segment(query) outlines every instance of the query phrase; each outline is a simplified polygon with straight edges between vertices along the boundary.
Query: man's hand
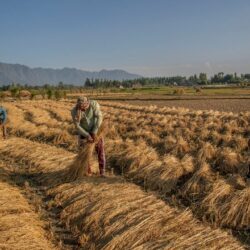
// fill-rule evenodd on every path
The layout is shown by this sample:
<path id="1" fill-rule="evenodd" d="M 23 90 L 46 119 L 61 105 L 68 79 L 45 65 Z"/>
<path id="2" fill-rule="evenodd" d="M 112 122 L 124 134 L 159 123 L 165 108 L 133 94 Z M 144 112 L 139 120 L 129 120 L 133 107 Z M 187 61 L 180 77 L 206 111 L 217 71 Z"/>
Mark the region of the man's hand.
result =
<path id="1" fill-rule="evenodd" d="M 87 138 L 87 142 L 90 143 L 94 143 L 94 141 L 91 135 L 90 134 Z"/>
<path id="2" fill-rule="evenodd" d="M 92 133 L 90 133 L 90 134 L 92 138 L 94 143 L 96 140 L 96 134 Z"/>

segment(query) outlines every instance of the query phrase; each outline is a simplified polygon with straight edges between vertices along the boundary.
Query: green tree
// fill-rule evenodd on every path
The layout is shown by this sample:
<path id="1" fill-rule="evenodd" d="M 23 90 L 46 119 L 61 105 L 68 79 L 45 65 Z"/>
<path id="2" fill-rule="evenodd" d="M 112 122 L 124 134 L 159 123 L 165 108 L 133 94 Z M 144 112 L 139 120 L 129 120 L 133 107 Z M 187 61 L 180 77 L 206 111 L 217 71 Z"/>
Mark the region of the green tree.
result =
<path id="1" fill-rule="evenodd" d="M 207 74 L 205 73 L 200 73 L 199 78 L 200 84 L 207 84 Z"/>
<path id="2" fill-rule="evenodd" d="M 33 100 L 37 94 L 38 93 L 34 90 L 29 91 L 31 92 L 31 94 L 30 99 Z"/>
<path id="3" fill-rule="evenodd" d="M 39 90 L 39 94 L 44 98 L 42 99 L 45 99 L 47 91 L 45 91 L 47 90 L 43 88 Z"/>
<path id="4" fill-rule="evenodd" d="M 224 81 L 228 83 L 233 82 L 234 78 L 234 75 L 232 74 L 228 74 L 224 76 Z"/>
<path id="5" fill-rule="evenodd" d="M 85 82 L 85 85 L 83 86 L 88 87 L 93 87 L 93 85 L 88 77 Z"/>
<path id="6" fill-rule="evenodd" d="M 219 72 L 218 74 L 218 78 L 222 80 L 224 77 L 224 73 L 223 72 Z"/>
<path id="7" fill-rule="evenodd" d="M 67 99 L 67 91 L 65 89 L 63 92 L 63 98 L 66 99 Z"/>
<path id="8" fill-rule="evenodd" d="M 10 89 L 12 97 L 17 97 L 19 90 L 17 87 L 11 87 L 11 89 Z"/>
<path id="9" fill-rule="evenodd" d="M 48 89 L 47 91 L 47 95 L 48 99 L 52 99 L 53 95 L 53 93 L 52 89 Z"/>
<path id="10" fill-rule="evenodd" d="M 59 90 L 55 90 L 54 95 L 56 99 L 56 100 L 60 100 L 62 97 L 62 92 Z"/>
<path id="11" fill-rule="evenodd" d="M 64 89 L 64 84 L 61 80 L 58 84 L 58 88 L 60 89 Z"/>

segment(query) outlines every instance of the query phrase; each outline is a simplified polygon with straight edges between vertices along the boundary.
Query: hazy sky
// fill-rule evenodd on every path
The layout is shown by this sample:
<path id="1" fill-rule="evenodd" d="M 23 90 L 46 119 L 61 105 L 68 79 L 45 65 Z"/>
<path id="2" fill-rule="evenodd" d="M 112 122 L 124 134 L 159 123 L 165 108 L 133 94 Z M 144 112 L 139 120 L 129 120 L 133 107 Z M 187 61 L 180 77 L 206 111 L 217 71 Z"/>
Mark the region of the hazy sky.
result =
<path id="1" fill-rule="evenodd" d="M 50 67 L 54 68 L 73 67 L 89 70 L 112 69 L 122 69 L 141 74 L 145 76 L 164 75 L 168 76 L 177 74 L 188 75 L 202 71 L 210 74 L 221 71 L 229 73 L 236 71 L 240 73 L 250 73 L 250 0 L 40 0 L 0 0 L 0 62 L 17 63 L 23 64 L 33 67 Z"/>

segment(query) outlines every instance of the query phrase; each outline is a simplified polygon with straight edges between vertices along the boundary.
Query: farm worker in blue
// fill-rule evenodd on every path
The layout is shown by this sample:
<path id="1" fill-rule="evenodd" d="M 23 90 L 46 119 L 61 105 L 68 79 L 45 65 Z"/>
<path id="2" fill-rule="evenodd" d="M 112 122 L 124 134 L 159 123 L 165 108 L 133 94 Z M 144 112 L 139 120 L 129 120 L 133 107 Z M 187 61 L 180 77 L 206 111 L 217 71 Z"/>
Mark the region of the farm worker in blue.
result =
<path id="1" fill-rule="evenodd" d="M 3 138 L 6 139 L 7 134 L 6 132 L 6 128 L 7 114 L 6 109 L 1 106 L 0 107 L 0 128 L 2 127 Z"/>

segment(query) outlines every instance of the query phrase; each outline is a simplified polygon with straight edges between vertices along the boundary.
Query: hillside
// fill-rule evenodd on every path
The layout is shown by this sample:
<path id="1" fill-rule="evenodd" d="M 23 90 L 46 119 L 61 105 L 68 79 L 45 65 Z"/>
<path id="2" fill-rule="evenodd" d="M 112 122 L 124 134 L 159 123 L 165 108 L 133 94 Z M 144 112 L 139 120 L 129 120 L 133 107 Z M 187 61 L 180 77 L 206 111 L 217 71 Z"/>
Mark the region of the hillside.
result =
<path id="1" fill-rule="evenodd" d="M 27 66 L 18 64 L 14 64 L 0 63 L 0 86 L 5 84 L 9 84 L 13 82 L 24 84 L 35 85 L 42 85 L 46 83 L 52 84 L 56 84 L 61 81 L 67 84 L 81 85 L 85 82 L 86 78 L 102 79 L 113 80 L 127 80 L 134 79 L 140 77 L 139 75 L 129 73 L 123 70 L 110 70 L 92 71 L 94 72 L 81 70 L 74 68 L 53 69 L 49 68 L 31 68 Z"/>

